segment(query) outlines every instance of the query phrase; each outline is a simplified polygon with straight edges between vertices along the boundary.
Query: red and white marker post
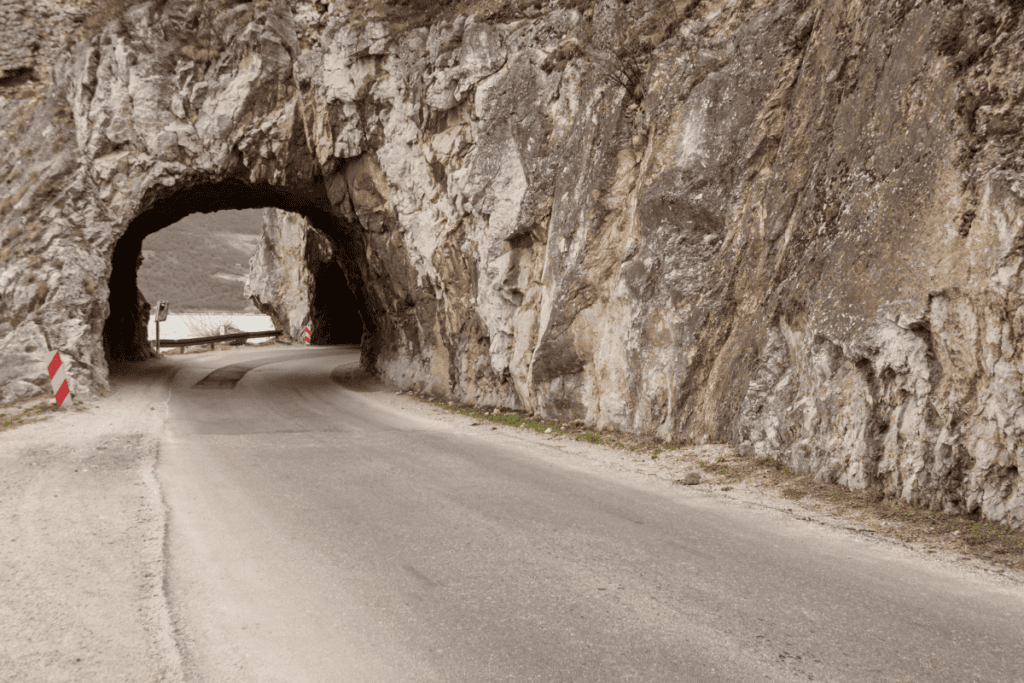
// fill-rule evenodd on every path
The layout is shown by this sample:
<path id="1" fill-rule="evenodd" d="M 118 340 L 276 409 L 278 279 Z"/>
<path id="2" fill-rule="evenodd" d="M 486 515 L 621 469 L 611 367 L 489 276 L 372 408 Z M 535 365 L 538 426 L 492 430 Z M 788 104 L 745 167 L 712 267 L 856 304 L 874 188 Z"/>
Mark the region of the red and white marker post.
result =
<path id="1" fill-rule="evenodd" d="M 311 326 L 306 326 L 303 337 L 305 342 L 307 345 L 311 344 Z"/>
<path id="2" fill-rule="evenodd" d="M 57 405 L 61 406 L 64 401 L 70 394 L 70 390 L 67 381 L 67 376 L 58 351 L 56 351 L 48 367 L 49 376 Z"/>

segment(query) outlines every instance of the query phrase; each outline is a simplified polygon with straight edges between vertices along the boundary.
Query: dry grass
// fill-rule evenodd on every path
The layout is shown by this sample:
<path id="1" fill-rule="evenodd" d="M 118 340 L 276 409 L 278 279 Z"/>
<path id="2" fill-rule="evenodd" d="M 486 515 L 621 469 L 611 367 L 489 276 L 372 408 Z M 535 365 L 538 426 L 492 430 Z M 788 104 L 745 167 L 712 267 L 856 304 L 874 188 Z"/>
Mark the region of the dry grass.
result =
<path id="1" fill-rule="evenodd" d="M 590 57 L 598 67 L 601 77 L 612 84 L 624 88 L 629 98 L 634 102 L 641 102 L 645 93 L 649 61 L 654 46 L 633 34 L 620 44 L 603 46 L 590 51 Z"/>
<path id="2" fill-rule="evenodd" d="M 0 408 L 0 432 L 11 430 L 24 425 L 45 420 L 54 413 L 64 409 L 57 405 L 53 397 L 46 397 L 42 398 L 37 396 L 32 398 L 20 400 Z"/>
<path id="3" fill-rule="evenodd" d="M 111 21 L 123 21 L 125 14 L 133 8 L 148 0 L 98 0 L 88 5 L 86 16 L 80 27 L 80 36 L 90 37 L 99 33 Z"/>
<path id="4" fill-rule="evenodd" d="M 374 19 L 386 23 L 393 37 L 399 37 L 409 31 L 435 24 L 452 21 L 460 15 L 475 15 L 478 22 L 509 23 L 545 11 L 549 5 L 547 0 L 385 0 L 378 3 L 365 3 L 355 10 L 353 18 L 356 27 Z M 560 7 L 569 7 L 582 11 L 596 4 L 596 0 L 577 0 L 573 2 L 561 2 Z"/>
<path id="5" fill-rule="evenodd" d="M 191 313 L 184 316 L 183 321 L 191 336 L 196 337 L 212 336 L 218 334 L 219 327 L 232 325 L 232 318 L 228 316 L 216 314 L 198 313 Z"/>
<path id="6" fill-rule="evenodd" d="M 29 189 L 30 185 L 26 182 L 15 194 L 0 201 L 0 219 L 11 211 Z M 12 240 L 18 235 L 12 229 L 4 241 Z M 16 229 L 20 232 L 20 226 Z"/>
<path id="7" fill-rule="evenodd" d="M 33 299 L 33 303 L 35 303 L 37 307 L 45 301 L 48 290 L 48 284 L 43 280 L 36 281 L 36 293 Z"/>

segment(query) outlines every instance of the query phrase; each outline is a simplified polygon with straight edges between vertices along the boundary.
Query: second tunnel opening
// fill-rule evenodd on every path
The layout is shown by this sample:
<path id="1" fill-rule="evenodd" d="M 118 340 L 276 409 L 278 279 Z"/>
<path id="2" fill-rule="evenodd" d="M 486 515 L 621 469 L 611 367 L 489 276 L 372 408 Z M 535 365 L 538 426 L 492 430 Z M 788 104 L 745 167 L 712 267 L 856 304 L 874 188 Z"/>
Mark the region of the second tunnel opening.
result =
<path id="1" fill-rule="evenodd" d="M 345 234 L 348 226 L 325 209 L 322 196 L 300 196 L 274 188 L 231 180 L 193 186 L 155 199 L 149 208 L 132 220 L 113 251 L 108 314 L 103 333 L 104 351 L 108 362 L 143 360 L 154 356 L 148 325 L 157 299 L 169 301 L 172 312 L 210 309 L 211 305 L 231 308 L 240 313 L 251 298 L 250 313 L 257 309 L 266 314 L 293 339 L 301 340 L 304 325 L 312 328 L 312 344 L 359 344 L 375 337 L 363 333 L 375 327 L 365 300 L 365 286 L 355 258 L 362 252 L 356 236 Z M 295 244 L 281 245 L 280 225 L 264 224 L 272 214 L 288 216 L 286 241 L 301 242 L 302 249 L 287 249 Z M 243 299 L 243 271 L 248 264 L 250 281 L 256 276 L 265 278 L 254 286 L 248 281 Z M 280 283 L 291 278 L 295 289 L 286 297 Z M 251 262 L 242 254 L 247 250 L 256 252 Z M 236 298 L 227 293 L 228 285 L 238 290 Z M 251 224 L 253 220 L 261 220 L 260 231 Z M 181 252 L 171 256 L 178 242 Z M 277 250 L 271 257 L 259 253 Z M 270 209 L 257 213 L 244 209 Z M 256 274 L 258 261 L 264 269 Z M 185 219 L 185 229 L 176 224 Z M 171 231 L 156 235 L 172 225 Z M 289 268 L 298 273 L 285 274 Z"/>

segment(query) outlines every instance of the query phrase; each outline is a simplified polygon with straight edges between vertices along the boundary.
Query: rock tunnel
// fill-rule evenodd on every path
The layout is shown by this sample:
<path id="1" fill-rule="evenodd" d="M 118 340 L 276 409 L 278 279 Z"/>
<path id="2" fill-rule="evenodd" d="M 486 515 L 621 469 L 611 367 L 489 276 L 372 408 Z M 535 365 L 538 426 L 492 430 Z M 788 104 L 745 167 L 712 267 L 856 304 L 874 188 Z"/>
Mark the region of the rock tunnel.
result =
<path id="1" fill-rule="evenodd" d="M 139 296 L 135 272 L 143 238 L 192 213 L 271 206 L 303 215 L 330 241 L 337 265 L 318 270 L 313 284 L 314 342 L 338 341 L 335 323 L 354 307 L 362 318 L 362 364 L 393 385 L 481 405 L 507 407 L 685 442 L 727 438 L 744 453 L 777 458 L 793 469 L 856 488 L 873 488 L 914 503 L 969 510 L 1019 526 L 1024 522 L 1023 449 L 1014 418 L 1022 373 L 996 359 L 1021 356 L 1019 248 L 1024 216 L 1020 123 L 1009 104 L 1024 99 L 1020 78 L 1024 25 L 1006 2 L 986 8 L 986 54 L 970 69 L 932 41 L 936 26 L 954 25 L 941 2 L 881 10 L 838 3 L 766 3 L 772 12 L 722 13 L 700 25 L 724 40 L 698 61 L 680 35 L 655 47 L 651 84 L 639 109 L 617 88 L 595 87 L 593 59 L 565 51 L 585 25 L 567 8 L 516 24 L 438 21 L 432 41 L 415 32 L 383 41 L 337 3 L 302 12 L 276 0 L 218 10 L 218 27 L 194 2 L 139 4 L 55 61 L 46 96 L 0 99 L 0 283 L 0 397 L 8 401 L 48 391 L 47 366 L 60 349 L 77 396 L 107 388 L 107 359 L 146 358 L 146 303 Z M 875 36 L 886 49 L 863 51 L 851 36 Z"/>
<path id="2" fill-rule="evenodd" d="M 329 246 L 311 242 L 305 255 L 311 271 L 310 312 L 313 331 L 311 343 L 315 345 L 362 343 L 364 359 L 376 356 L 380 315 L 367 302 L 367 289 L 365 285 L 365 257 L 358 230 L 332 212 L 322 183 L 316 183 L 307 191 L 286 190 L 266 184 L 230 179 L 218 182 L 204 182 L 168 192 L 157 189 L 142 204 L 151 207 L 135 216 L 113 249 L 109 290 L 109 313 L 103 329 L 104 352 L 108 362 L 144 360 L 153 356 L 147 332 L 151 306 L 138 288 L 137 277 L 143 242 L 146 237 L 194 213 L 208 213 L 230 209 L 275 208 L 300 214 L 329 241 Z M 332 259 L 314 258 L 310 252 L 317 249 L 331 253 Z"/>

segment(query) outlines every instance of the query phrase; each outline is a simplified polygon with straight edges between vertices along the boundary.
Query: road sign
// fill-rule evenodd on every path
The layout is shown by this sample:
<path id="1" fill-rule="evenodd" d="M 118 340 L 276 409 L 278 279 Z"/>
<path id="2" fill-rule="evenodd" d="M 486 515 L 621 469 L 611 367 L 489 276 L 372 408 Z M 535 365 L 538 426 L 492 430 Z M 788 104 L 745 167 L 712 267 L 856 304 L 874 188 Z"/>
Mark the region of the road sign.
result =
<path id="1" fill-rule="evenodd" d="M 52 388 L 54 392 L 57 405 L 61 406 L 65 399 L 69 396 L 70 392 L 66 374 L 58 350 L 48 366 L 48 371 Z"/>
<path id="2" fill-rule="evenodd" d="M 305 342 L 307 345 L 311 344 L 311 326 L 306 326 L 303 337 Z"/>
<path id="3" fill-rule="evenodd" d="M 155 319 L 155 334 L 156 338 L 155 351 L 158 356 L 160 353 L 160 321 L 166 321 L 169 306 L 167 301 L 158 301 Z"/>

